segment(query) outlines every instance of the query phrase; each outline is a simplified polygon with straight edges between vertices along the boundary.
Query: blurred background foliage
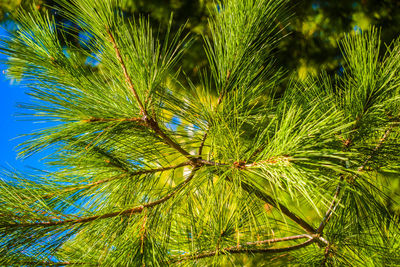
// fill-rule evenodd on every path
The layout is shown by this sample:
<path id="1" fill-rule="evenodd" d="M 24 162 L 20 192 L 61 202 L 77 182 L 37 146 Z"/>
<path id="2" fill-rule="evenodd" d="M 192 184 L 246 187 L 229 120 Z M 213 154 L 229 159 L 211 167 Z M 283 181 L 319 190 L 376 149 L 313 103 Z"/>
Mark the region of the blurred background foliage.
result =
<path id="1" fill-rule="evenodd" d="M 360 31 L 373 25 L 379 27 L 382 32 L 382 39 L 387 45 L 400 34 L 400 0 L 291 0 L 289 4 L 291 17 L 289 25 L 282 25 L 282 33 L 287 37 L 282 39 L 277 56 L 278 63 L 291 73 L 296 73 L 301 80 L 308 75 L 316 75 L 324 70 L 331 74 L 340 73 L 341 69 L 342 59 L 337 43 L 344 35 L 353 31 Z M 150 17 L 154 25 L 160 27 L 161 33 L 167 25 L 172 11 L 174 17 L 173 24 L 176 29 L 185 22 L 187 31 L 200 39 L 202 34 L 207 34 L 207 21 L 214 4 L 214 0 L 122 0 L 123 6 L 121 7 L 127 18 L 140 14 Z M 50 0 L 0 0 L 0 18 L 6 26 L 8 21 L 12 20 L 13 14 L 21 6 L 26 8 L 32 6 L 43 11 L 48 10 L 62 23 L 69 23 L 57 16 L 57 10 L 53 8 L 55 4 Z M 182 63 L 183 70 L 194 80 L 199 69 L 207 63 L 202 47 L 202 42 L 196 42 Z M 83 37 L 76 33 L 74 42 L 79 45 L 85 45 L 78 39 Z M 83 63 L 91 63 L 82 58 Z M 73 39 L 73 34 L 69 38 Z"/>

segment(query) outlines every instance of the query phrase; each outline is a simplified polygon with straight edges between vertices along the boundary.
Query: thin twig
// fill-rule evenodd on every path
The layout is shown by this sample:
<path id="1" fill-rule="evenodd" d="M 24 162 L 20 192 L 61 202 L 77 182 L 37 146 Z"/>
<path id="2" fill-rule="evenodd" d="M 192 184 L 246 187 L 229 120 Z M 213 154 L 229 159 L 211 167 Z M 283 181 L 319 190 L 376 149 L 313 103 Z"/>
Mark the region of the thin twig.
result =
<path id="1" fill-rule="evenodd" d="M 242 165 L 246 168 L 249 168 L 265 165 L 280 163 L 287 163 L 291 161 L 291 158 L 288 156 L 282 156 L 278 157 L 272 157 L 268 159 Z"/>
<path id="2" fill-rule="evenodd" d="M 204 135 L 202 139 L 202 141 L 199 148 L 198 153 L 199 157 L 201 157 L 204 145 L 207 138 L 208 132 L 208 130 Z"/>
<path id="3" fill-rule="evenodd" d="M 116 54 L 117 58 L 120 63 L 121 67 L 122 67 L 126 82 L 129 88 L 132 92 L 137 102 L 141 112 L 143 116 L 143 120 L 149 128 L 153 129 L 153 130 L 160 138 L 164 140 L 164 142 L 175 149 L 187 158 L 192 161 L 192 165 L 195 166 L 198 164 L 192 159 L 192 156 L 177 143 L 173 141 L 170 137 L 163 132 L 156 121 L 150 117 L 140 99 L 136 91 L 132 81 L 129 75 L 125 64 L 120 52 L 113 35 L 112 35 L 111 31 L 107 28 L 107 32 L 110 38 Z"/>
<path id="4" fill-rule="evenodd" d="M 245 243 L 245 245 L 249 246 L 254 245 L 269 244 L 281 242 L 293 240 L 302 239 L 309 238 L 307 239 L 313 238 L 309 235 L 307 234 L 303 234 L 301 235 L 297 235 L 284 237 L 280 238 L 276 238 L 265 240 L 249 242 Z"/>
<path id="5" fill-rule="evenodd" d="M 122 215 L 129 215 L 137 213 L 141 213 L 144 209 L 149 208 L 156 206 L 165 202 L 174 196 L 184 187 L 192 180 L 198 168 L 194 168 L 189 176 L 186 180 L 176 187 L 175 187 L 173 191 L 162 198 L 156 201 L 144 204 L 130 209 L 99 215 L 92 216 L 76 219 L 71 219 L 58 221 L 54 221 L 31 223 L 23 223 L 15 224 L 1 225 L 0 228 L 8 227 L 12 228 L 13 227 L 27 227 L 42 226 L 46 227 L 53 226 L 68 224 L 73 225 L 73 224 L 84 223 L 90 222 L 98 219 L 102 219 L 114 217 Z"/>
<path id="6" fill-rule="evenodd" d="M 144 126 L 145 125 L 142 118 L 98 118 L 92 117 L 90 118 L 81 120 L 81 122 L 87 123 L 100 122 L 136 122 Z"/>
<path id="7" fill-rule="evenodd" d="M 324 253 L 324 258 L 322 262 L 321 261 L 321 266 L 326 266 L 327 261 L 329 256 L 331 252 L 331 246 L 329 245 L 325 248 Z"/>
<path id="8" fill-rule="evenodd" d="M 278 209 L 284 214 L 301 227 L 308 233 L 310 234 L 314 234 L 317 232 L 316 231 L 311 225 L 301 218 L 296 214 L 291 211 L 285 206 L 282 204 L 278 202 L 272 197 L 265 193 L 255 189 L 246 183 L 242 182 L 241 185 L 243 189 L 249 193 L 254 193 L 258 198 Z"/>
<path id="9" fill-rule="evenodd" d="M 183 149 L 179 144 L 175 142 L 168 136 L 162 131 L 158 124 L 154 119 L 150 117 L 142 103 L 136 91 L 132 81 L 129 75 L 125 64 L 120 52 L 113 35 L 109 29 L 107 29 L 108 34 L 110 38 L 116 54 L 117 58 L 120 63 L 121 67 L 122 67 L 126 82 L 129 88 L 132 92 L 137 102 L 141 112 L 143 115 L 143 120 L 147 126 L 154 130 L 155 133 L 169 145 L 175 149 L 187 158 L 192 160 L 190 153 Z M 196 165 L 193 160 L 192 165 Z"/>
<path id="10" fill-rule="evenodd" d="M 202 166 L 202 165 L 213 166 L 232 166 L 233 168 L 233 165 L 231 164 L 218 162 L 206 160 L 199 158 L 197 158 L 193 160 L 199 165 Z"/>
<path id="11" fill-rule="evenodd" d="M 179 144 L 174 141 L 166 134 L 165 134 L 154 119 L 150 117 L 145 117 L 145 123 L 146 121 L 148 127 L 152 129 L 165 143 L 176 150 L 191 161 L 193 165 L 197 165 L 194 158 L 193 157 L 189 152 L 182 148 Z"/>
<path id="12" fill-rule="evenodd" d="M 278 253 L 296 250 L 305 247 L 314 243 L 317 239 L 311 238 L 306 241 L 300 244 L 295 245 L 287 247 L 279 248 L 257 248 L 241 247 L 237 248 L 236 246 L 223 249 L 216 251 L 208 251 L 191 255 L 181 257 L 169 263 L 180 263 L 187 260 L 196 260 L 204 258 L 222 255 L 230 254 L 253 253 L 253 254 L 258 253 Z"/>
<path id="13" fill-rule="evenodd" d="M 279 203 L 270 196 L 263 193 L 253 188 L 249 185 L 245 183 L 241 183 L 242 188 L 249 193 L 254 193 L 258 197 L 267 203 L 268 203 L 276 208 L 280 209 L 283 213 L 299 225 L 310 234 L 315 234 L 315 229 L 309 224 L 291 211 L 283 205 Z M 244 161 L 235 162 L 233 166 L 235 168 L 244 169 L 256 166 L 262 163 L 270 163 L 272 162 L 267 160 L 262 162 L 256 162 L 248 164 Z M 229 80 L 231 74 L 230 70 L 228 70 L 225 84 L 223 89 L 222 89 L 218 99 L 216 108 L 218 108 L 221 103 L 223 98 L 225 94 L 225 88 Z M 261 149 L 262 148 L 258 148 L 255 153 L 259 153 Z M 288 158 L 284 158 L 285 161 L 288 161 Z M 275 159 L 272 163 L 276 163 Z"/>
<path id="14" fill-rule="evenodd" d="M 137 102 L 141 112 L 145 117 L 147 116 L 147 112 L 140 99 L 139 96 L 136 91 L 132 81 L 129 75 L 124 61 L 117 45 L 114 37 L 109 28 L 107 28 L 107 32 L 110 38 L 118 60 L 120 64 L 124 74 L 126 82 L 129 88 L 133 94 Z"/>

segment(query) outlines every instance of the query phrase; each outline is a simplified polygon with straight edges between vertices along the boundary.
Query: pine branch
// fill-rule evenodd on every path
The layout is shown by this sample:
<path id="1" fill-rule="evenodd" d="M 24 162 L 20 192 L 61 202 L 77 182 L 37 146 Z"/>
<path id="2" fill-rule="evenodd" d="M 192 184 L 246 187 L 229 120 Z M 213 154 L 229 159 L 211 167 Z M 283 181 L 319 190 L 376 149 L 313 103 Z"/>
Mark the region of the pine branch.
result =
<path id="1" fill-rule="evenodd" d="M 202 141 L 199 147 L 198 152 L 199 157 L 201 157 L 204 145 L 205 145 L 205 141 L 206 141 L 208 134 L 208 130 L 203 136 Z"/>
<path id="2" fill-rule="evenodd" d="M 156 201 L 148 203 L 126 210 L 99 215 L 92 216 L 76 219 L 71 219 L 58 221 L 54 221 L 31 223 L 23 223 L 15 224 L 1 225 L 0 228 L 4 228 L 9 227 L 9 228 L 22 227 L 42 227 L 40 226 L 47 227 L 56 226 L 68 224 L 70 225 L 79 224 L 90 222 L 95 220 L 115 217 L 123 215 L 129 215 L 133 214 L 140 213 L 147 208 L 151 208 L 156 206 L 165 202 L 173 197 L 192 180 L 198 168 L 194 168 L 189 176 L 179 186 L 175 187 L 173 191 L 162 198 Z"/>
<path id="3" fill-rule="evenodd" d="M 316 230 L 307 222 L 291 211 L 285 206 L 282 204 L 278 202 L 272 197 L 266 194 L 265 193 L 255 189 L 248 184 L 242 182 L 241 185 L 244 190 L 251 194 L 253 193 L 259 198 L 265 202 L 278 209 L 284 214 L 301 227 L 308 233 L 312 235 L 316 233 Z"/>
<path id="4" fill-rule="evenodd" d="M 153 118 L 146 116 L 144 120 L 149 128 L 150 128 L 167 144 L 171 147 L 178 151 L 181 154 L 187 158 L 195 165 L 197 164 L 196 161 L 190 153 L 181 147 L 181 145 L 173 141 L 168 135 L 164 133 L 157 123 Z"/>
<path id="5" fill-rule="evenodd" d="M 316 233 L 316 231 L 311 225 L 296 214 L 288 209 L 287 207 L 282 204 L 278 202 L 272 197 L 265 193 L 258 190 L 254 188 L 250 185 L 244 182 L 241 182 L 241 186 L 244 190 L 250 194 L 254 194 L 260 199 L 274 207 L 278 209 L 285 215 L 302 228 L 308 233 L 312 235 Z M 247 164 L 244 162 L 234 163 L 233 168 L 244 169 L 247 167 L 257 166 L 255 165 L 263 163 L 275 164 L 277 161 L 276 157 L 271 159 L 265 160 L 257 163 Z M 325 240 L 320 240 L 319 244 L 320 243 L 326 244 Z M 282 158 L 285 162 L 289 159 L 286 158 Z M 228 181 L 232 182 L 231 180 L 227 178 Z"/>
<path id="6" fill-rule="evenodd" d="M 101 122 L 136 122 L 140 125 L 145 126 L 145 125 L 142 118 L 90 118 L 88 119 L 84 119 L 80 121 L 86 123 Z"/>
<path id="7" fill-rule="evenodd" d="M 126 82 L 129 88 L 133 94 L 137 102 L 141 112 L 143 116 L 147 117 L 147 112 L 140 99 L 139 96 L 136 91 L 132 81 L 129 75 L 124 61 L 122 57 L 120 52 L 113 35 L 108 27 L 107 28 L 107 32 L 111 40 L 111 42 L 113 46 L 118 60 L 120 64 L 124 74 Z"/>
<path id="8" fill-rule="evenodd" d="M 243 246 L 237 247 L 237 246 L 225 248 L 220 250 L 214 251 L 208 251 L 191 255 L 181 257 L 172 261 L 172 263 L 180 263 L 184 261 L 191 260 L 196 260 L 211 257 L 230 254 L 257 254 L 255 253 L 268 254 L 279 253 L 291 251 L 303 248 L 312 244 L 316 242 L 316 238 L 309 238 L 308 240 L 300 244 L 295 245 L 287 247 L 279 248 L 254 248 Z"/>
<path id="9" fill-rule="evenodd" d="M 178 151 L 180 153 L 187 158 L 191 160 L 192 158 L 189 152 L 185 150 L 177 143 L 172 140 L 168 135 L 163 132 L 156 121 L 151 117 L 150 117 L 142 103 L 135 89 L 131 79 L 129 75 L 125 64 L 115 40 L 110 30 L 107 27 L 107 32 L 110 38 L 114 48 L 117 58 L 120 63 L 124 73 L 125 79 L 129 88 L 132 92 L 139 106 L 141 113 L 143 116 L 143 120 L 149 128 L 150 128 L 167 144 Z M 194 166 L 197 164 L 193 161 Z"/>
<path id="10" fill-rule="evenodd" d="M 160 138 L 164 140 L 164 142 L 170 146 L 175 149 L 184 156 L 189 159 L 191 159 L 190 153 L 183 149 L 179 144 L 175 142 L 167 135 L 163 132 L 156 121 L 151 117 L 150 117 L 142 103 L 135 89 L 131 79 L 129 75 L 125 64 L 115 40 L 110 30 L 107 27 L 107 32 L 110 38 L 114 48 L 117 58 L 121 65 L 125 78 L 127 84 L 129 88 L 132 92 L 139 106 L 141 113 L 143 116 L 143 120 L 149 128 L 151 128 Z"/>
<path id="11" fill-rule="evenodd" d="M 327 261 L 329 256 L 330 256 L 331 252 L 331 245 L 329 245 L 325 248 L 324 253 L 324 257 L 321 263 L 321 266 L 326 266 Z"/>
<path id="12" fill-rule="evenodd" d="M 374 236 L 380 229 L 368 236 L 360 232 L 346 233 L 348 215 L 336 230 L 344 237 L 331 243 L 323 238 L 324 229 L 345 199 L 346 181 L 350 185 L 371 164 L 391 130 L 386 131 L 380 141 L 374 139 L 376 126 L 396 111 L 398 104 L 398 49 L 388 53 L 392 59 L 380 62 L 378 47 L 380 43 L 373 29 L 370 35 L 356 35 L 342 45 L 348 69 L 333 83 L 323 79 L 285 88 L 284 96 L 276 98 L 273 87 L 285 78 L 275 66 L 273 54 L 278 47 L 280 25 L 275 25 L 284 13 L 286 0 L 227 0 L 217 1 L 214 15 L 209 21 L 209 36 L 204 36 L 206 54 L 209 68 L 201 78 L 200 85 L 188 82 L 191 90 L 169 86 L 167 77 L 175 68 L 181 55 L 188 46 L 187 38 L 179 39 L 183 28 L 170 41 L 170 28 L 156 37 L 150 28 L 150 20 L 142 19 L 137 22 L 125 17 L 118 4 L 111 1 L 76 0 L 70 1 L 56 0 L 65 12 L 59 16 L 79 26 L 72 32 L 59 26 L 50 15 L 44 15 L 34 10 L 20 13 L 21 30 L 1 48 L 10 58 L 10 74 L 25 79 L 36 101 L 26 107 L 40 118 L 67 123 L 39 132 L 21 146 L 25 156 L 59 143 L 68 151 L 56 154 L 53 164 L 61 167 L 60 176 L 41 185 L 17 175 L 1 185 L 0 204 L 4 204 L 0 227 L 4 245 L 0 250 L 4 264 L 37 265 L 78 265 L 82 262 L 117 265 L 156 265 L 169 260 L 174 263 L 232 254 L 270 254 L 269 260 L 287 255 L 291 252 L 316 243 L 319 247 L 323 265 L 353 256 L 363 260 L 364 252 L 371 258 L 378 254 L 373 246 L 390 246 L 386 239 Z M 391 216 L 386 210 L 374 183 L 359 184 L 354 184 L 355 196 L 348 212 L 361 211 L 360 215 L 373 215 L 373 224 Z M 329 181 L 337 172 L 342 173 L 323 218 L 315 221 L 302 214 L 300 209 L 286 205 L 285 198 L 295 195 L 318 206 L 324 201 L 315 198 L 326 189 L 314 187 L 316 181 Z M 281 220 L 272 221 L 256 206 L 265 204 L 276 209 L 295 235 L 258 241 L 240 240 L 242 229 L 252 237 L 256 231 L 282 230 Z M 362 138 L 376 148 L 361 157 L 360 166 L 347 176 L 339 162 L 365 151 L 354 145 Z M 187 123 L 202 126 L 208 123 L 205 132 L 194 129 L 195 135 L 183 134 L 184 130 L 169 130 L 160 118 L 171 115 L 180 117 L 182 127 Z M 248 174 L 269 180 L 286 192 L 276 196 L 252 180 L 240 179 Z M 73 212 L 83 196 L 87 199 L 90 212 Z M 85 56 L 100 61 L 100 68 L 90 68 L 84 61 Z M 236 234 L 237 241 L 220 246 L 224 236 Z M 162 158 L 163 162 L 176 161 L 180 164 L 163 167 L 153 162 Z M 189 175 L 171 171 L 179 168 L 192 169 Z M 140 213 L 133 224 L 121 219 Z M 75 185 L 64 185 L 60 182 L 74 176 Z M 181 245 L 187 254 L 176 255 L 173 249 Z M 303 248 L 307 257 L 315 257 L 316 251 Z M 343 133 L 342 146 L 334 141 L 339 132 Z M 88 45 L 69 44 L 70 35 L 78 41 Z M 154 163 L 153 167 L 138 167 L 139 162 Z M 110 225 L 111 220 L 95 222 L 112 217 L 118 225 Z M 371 199 L 371 205 L 361 206 L 364 199 Z M 218 91 L 213 102 L 209 100 L 214 89 Z M 180 201 L 188 191 L 192 195 L 184 202 Z M 218 177 L 232 184 L 217 183 Z M 145 199 L 136 199 L 138 189 Z M 269 150 L 275 157 L 263 157 Z M 172 181 L 179 182 L 176 186 L 167 184 Z M 179 70 L 174 78 L 179 83 Z M 341 254 L 335 256 L 336 245 Z M 91 35 L 83 39 L 81 33 Z"/>
<path id="13" fill-rule="evenodd" d="M 269 244 L 281 242 L 295 240 L 308 238 L 309 239 L 314 238 L 307 234 L 303 234 L 301 235 L 297 235 L 285 237 L 280 238 L 276 238 L 265 240 L 249 242 L 245 243 L 246 246 L 257 245 L 266 244 L 270 245 Z"/>

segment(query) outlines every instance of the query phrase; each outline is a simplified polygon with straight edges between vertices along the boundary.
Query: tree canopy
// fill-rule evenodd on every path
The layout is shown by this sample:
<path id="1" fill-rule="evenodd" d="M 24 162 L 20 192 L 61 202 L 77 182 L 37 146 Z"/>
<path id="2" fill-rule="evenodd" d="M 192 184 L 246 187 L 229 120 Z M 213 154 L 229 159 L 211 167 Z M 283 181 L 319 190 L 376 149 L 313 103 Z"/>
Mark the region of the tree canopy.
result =
<path id="1" fill-rule="evenodd" d="M 332 74 L 341 70 L 344 60 L 337 46 L 338 42 L 349 32 L 353 30 L 365 30 L 373 26 L 381 29 L 381 37 L 384 43 L 389 43 L 398 36 L 400 21 L 400 2 L 396 0 L 338 0 L 334 1 L 322 0 L 292 0 L 288 5 L 292 16 L 288 18 L 289 24 L 281 24 L 280 27 L 286 26 L 284 33 L 288 36 L 279 43 L 279 51 L 276 55 L 277 59 L 288 71 L 296 72 L 299 78 L 303 79 L 308 75 L 318 75 L 323 69 Z M 172 11 L 175 15 L 171 27 L 176 30 L 189 19 L 185 27 L 194 36 L 208 35 L 208 19 L 211 14 L 209 10 L 213 10 L 214 0 L 124 0 L 120 2 L 120 6 L 127 17 L 136 16 L 140 14 L 148 16 L 155 28 L 159 27 L 165 32 Z M 48 0 L 8 0 L 0 3 L 0 19 L 7 20 L 11 19 L 19 6 L 27 8 L 33 5 L 42 12 L 51 12 L 54 16 L 56 21 L 65 22 L 69 19 L 59 15 L 54 7 L 58 1 Z M 204 53 L 200 43 L 195 43 L 186 54 L 183 63 L 189 75 L 195 81 L 199 67 L 206 65 Z M 79 36 L 70 36 L 68 38 L 78 43 Z"/>
<path id="2" fill-rule="evenodd" d="M 285 264 L 335 266 L 373 265 L 382 266 L 400 264 L 399 218 L 388 203 L 393 203 L 386 181 L 399 175 L 399 155 L 400 38 L 383 45 L 380 29 L 374 27 L 346 35 L 339 43 L 343 58 L 342 70 L 333 76 L 325 72 L 300 79 L 291 73 L 277 56 L 285 37 L 291 13 L 287 0 L 222 0 L 210 6 L 207 28 L 201 39 L 192 37 L 185 24 L 174 28 L 171 15 L 166 26 L 153 25 L 151 17 L 125 14 L 123 1 L 59 0 L 47 12 L 34 7 L 16 13 L 19 29 L 1 43 L 1 52 L 8 56 L 8 76 L 19 79 L 28 89 L 33 101 L 23 106 L 33 120 L 51 123 L 47 128 L 28 135 L 29 139 L 19 146 L 20 156 L 25 157 L 51 149 L 52 153 L 45 158 L 50 170 L 29 174 L 8 170 L 0 182 L 0 263 L 4 265 L 45 266 L 54 265 L 155 266 L 178 265 L 240 265 L 244 262 L 277 266 Z M 198 61 L 195 81 L 183 61 L 193 47 L 204 48 L 202 61 Z"/>

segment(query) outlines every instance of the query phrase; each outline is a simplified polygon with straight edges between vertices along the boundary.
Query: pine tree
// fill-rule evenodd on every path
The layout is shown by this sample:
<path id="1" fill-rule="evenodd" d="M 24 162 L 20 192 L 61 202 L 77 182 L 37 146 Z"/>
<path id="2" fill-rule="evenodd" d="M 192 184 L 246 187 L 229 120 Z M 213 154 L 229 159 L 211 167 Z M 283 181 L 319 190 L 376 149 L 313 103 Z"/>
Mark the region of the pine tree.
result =
<path id="1" fill-rule="evenodd" d="M 115 1 L 59 0 L 60 14 L 74 24 L 57 24 L 51 15 L 42 15 L 37 10 L 19 11 L 17 19 L 20 27 L 13 37 L 2 41 L 1 51 L 9 57 L 9 75 L 20 79 L 29 89 L 33 102 L 24 106 L 33 119 L 53 123 L 47 128 L 32 134 L 18 147 L 22 158 L 50 148 L 52 153 L 46 159 L 50 171 L 28 175 L 9 170 L 0 184 L 0 261 L 1 265 L 30 266 L 99 265 L 110 266 L 239 265 L 245 263 L 261 265 L 383 266 L 400 264 L 400 234 L 397 216 L 388 209 L 386 178 L 399 175 L 399 153 L 400 39 L 395 40 L 381 53 L 379 29 L 350 34 L 340 44 L 346 63 L 343 71 L 334 78 L 322 73 L 318 78 L 299 81 L 290 77 L 274 60 L 285 19 L 289 16 L 286 0 L 226 0 L 216 3 L 209 25 L 209 37 L 203 39 L 208 65 L 202 68 L 198 83 L 187 78 L 178 64 L 193 41 L 185 32 L 184 26 L 177 32 L 153 32 L 147 17 L 126 18 Z M 85 49 L 68 41 L 67 35 L 86 32 Z M 89 59 L 96 64 L 81 64 Z"/>

